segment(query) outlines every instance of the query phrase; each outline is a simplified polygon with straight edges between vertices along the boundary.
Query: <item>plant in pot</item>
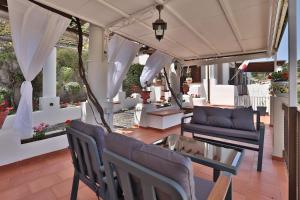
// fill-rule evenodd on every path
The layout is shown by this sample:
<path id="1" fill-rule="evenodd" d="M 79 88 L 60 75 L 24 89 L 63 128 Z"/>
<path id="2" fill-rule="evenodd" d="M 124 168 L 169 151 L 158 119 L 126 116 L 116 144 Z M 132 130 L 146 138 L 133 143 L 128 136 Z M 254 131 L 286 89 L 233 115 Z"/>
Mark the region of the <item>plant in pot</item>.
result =
<path id="1" fill-rule="evenodd" d="M 274 95 L 280 97 L 286 97 L 288 94 L 289 89 L 288 86 L 288 79 L 289 75 L 287 70 L 285 67 L 283 70 L 276 72 L 272 72 L 272 73 L 268 75 L 268 79 L 272 80 L 271 81 L 271 85 L 269 89 L 271 95 Z"/>
<path id="2" fill-rule="evenodd" d="M 46 131 L 49 125 L 45 123 L 41 123 L 37 126 L 33 127 L 34 131 L 33 138 L 37 140 L 39 140 L 44 139 L 46 135 Z"/>
<path id="3" fill-rule="evenodd" d="M 182 88 L 183 94 L 187 94 L 189 90 L 189 86 L 187 82 L 185 81 L 182 86 Z"/>
<path id="4" fill-rule="evenodd" d="M 150 97 L 150 95 L 151 91 L 147 89 L 150 85 L 146 80 L 145 87 L 144 86 L 141 92 L 141 97 L 143 100 L 143 104 L 148 104 L 148 100 Z"/>

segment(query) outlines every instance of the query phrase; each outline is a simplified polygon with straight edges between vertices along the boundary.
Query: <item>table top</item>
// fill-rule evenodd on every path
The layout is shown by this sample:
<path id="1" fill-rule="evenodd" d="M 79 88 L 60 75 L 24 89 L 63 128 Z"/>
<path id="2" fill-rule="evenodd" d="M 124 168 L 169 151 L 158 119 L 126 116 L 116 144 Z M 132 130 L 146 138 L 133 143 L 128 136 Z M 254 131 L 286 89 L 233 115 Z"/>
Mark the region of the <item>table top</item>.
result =
<path id="1" fill-rule="evenodd" d="M 178 109 L 168 109 L 166 110 L 156 111 L 148 112 L 147 114 L 159 116 L 165 116 L 172 115 L 176 114 L 183 113 L 183 111 Z"/>
<path id="2" fill-rule="evenodd" d="M 226 171 L 231 173 L 236 174 L 242 158 L 244 151 L 243 149 L 226 145 L 216 142 L 209 142 L 204 140 L 202 141 L 188 137 L 174 134 L 173 134 L 153 143 L 167 149 L 178 152 L 183 155 L 189 157 L 194 162 L 222 171 Z"/>

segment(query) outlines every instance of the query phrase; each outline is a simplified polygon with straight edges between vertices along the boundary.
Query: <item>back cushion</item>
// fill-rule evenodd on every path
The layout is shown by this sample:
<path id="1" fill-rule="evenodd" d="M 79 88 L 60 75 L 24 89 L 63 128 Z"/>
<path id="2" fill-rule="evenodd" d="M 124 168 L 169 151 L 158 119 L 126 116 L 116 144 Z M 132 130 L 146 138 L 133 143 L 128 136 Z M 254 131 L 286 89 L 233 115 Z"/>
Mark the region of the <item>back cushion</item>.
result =
<path id="1" fill-rule="evenodd" d="M 105 147 L 109 150 L 113 152 L 130 160 L 131 160 L 133 150 L 134 150 L 141 147 L 144 143 L 133 138 L 129 137 L 116 133 L 110 133 L 105 136 Z"/>
<path id="2" fill-rule="evenodd" d="M 195 106 L 193 109 L 193 116 L 191 122 L 192 123 L 198 124 L 207 125 L 207 114 L 206 109 L 207 111 L 208 107 L 202 106 Z"/>
<path id="3" fill-rule="evenodd" d="M 233 126 L 231 118 L 232 118 L 232 109 L 228 109 L 215 107 L 197 106 L 195 107 L 194 108 L 192 122 L 193 123 L 204 125 L 208 125 L 213 126 L 227 128 L 232 128 Z"/>
<path id="4" fill-rule="evenodd" d="M 190 159 L 183 156 L 175 152 L 159 147 L 155 145 L 148 145 L 144 144 L 140 149 L 133 151 L 132 156 L 132 160 L 137 163 L 156 172 L 173 180 L 183 187 L 189 199 L 196 200 L 195 193 L 194 179 L 193 174 L 192 163 Z M 163 200 L 167 200 L 170 198 L 166 194 L 158 190 L 158 199 Z"/>
<path id="5" fill-rule="evenodd" d="M 103 128 L 99 126 L 94 125 L 85 123 L 81 121 L 77 120 L 73 120 L 71 123 L 70 127 L 79 131 L 80 132 L 84 133 L 94 139 L 96 143 L 98 152 L 100 156 L 102 156 L 104 145 L 105 147 L 104 140 L 105 132 Z"/>
<path id="6" fill-rule="evenodd" d="M 232 109 L 221 108 L 215 107 L 209 107 L 211 108 L 207 109 L 207 124 L 211 126 L 213 126 L 225 128 L 232 128 L 233 126 L 231 118 L 232 116 Z"/>
<path id="7" fill-rule="evenodd" d="M 235 129 L 251 131 L 255 131 L 256 130 L 254 125 L 254 121 L 253 119 L 254 113 L 252 108 L 237 108 L 239 109 L 235 109 L 234 108 L 232 117 L 233 127 Z"/>

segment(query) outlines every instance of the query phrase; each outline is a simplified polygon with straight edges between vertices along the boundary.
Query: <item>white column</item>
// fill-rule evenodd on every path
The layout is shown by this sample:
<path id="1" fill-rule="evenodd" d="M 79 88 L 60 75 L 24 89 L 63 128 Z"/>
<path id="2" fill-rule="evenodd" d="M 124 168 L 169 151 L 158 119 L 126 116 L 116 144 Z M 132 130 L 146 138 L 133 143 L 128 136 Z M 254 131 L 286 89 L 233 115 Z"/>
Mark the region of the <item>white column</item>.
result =
<path id="1" fill-rule="evenodd" d="M 289 0 L 288 3 L 289 4 L 288 9 L 288 40 L 289 60 L 289 106 L 292 107 L 296 107 L 297 105 L 297 1 L 295 0 Z"/>
<path id="2" fill-rule="evenodd" d="M 104 30 L 100 27 L 91 24 L 89 28 L 89 50 L 88 57 L 87 78 L 90 86 L 98 101 L 103 108 L 106 114 L 108 109 L 107 110 L 108 105 L 106 95 L 107 97 L 107 84 L 108 66 L 107 59 L 104 55 Z M 86 114 L 87 112 L 86 121 L 87 123 L 96 124 L 101 121 L 100 116 L 95 107 L 94 108 L 91 102 L 86 107 Z M 92 112 L 90 105 L 91 105 L 94 112 Z M 107 114 L 105 115 L 106 119 L 107 119 Z"/>
<path id="3" fill-rule="evenodd" d="M 40 98 L 39 102 L 39 106 L 41 110 L 54 109 L 60 108 L 59 107 L 59 97 L 56 96 L 56 56 L 57 52 L 55 47 L 54 47 L 45 64 L 43 68 L 43 97 Z"/>

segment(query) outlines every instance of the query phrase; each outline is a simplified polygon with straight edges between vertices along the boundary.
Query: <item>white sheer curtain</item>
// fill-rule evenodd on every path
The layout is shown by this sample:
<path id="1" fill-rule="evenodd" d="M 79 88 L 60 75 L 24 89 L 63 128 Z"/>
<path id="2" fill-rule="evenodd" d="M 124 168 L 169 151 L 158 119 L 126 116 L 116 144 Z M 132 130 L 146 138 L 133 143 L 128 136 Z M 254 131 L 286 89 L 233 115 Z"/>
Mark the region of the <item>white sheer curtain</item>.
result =
<path id="1" fill-rule="evenodd" d="M 32 132 L 32 86 L 31 82 L 37 75 L 41 71 L 44 64 L 51 51 L 61 36 L 65 31 L 71 21 L 64 17 L 40 7 L 28 1 L 20 0 L 8 0 L 9 20 L 12 31 L 13 44 L 16 56 L 25 80 L 21 87 L 21 97 L 15 119 L 15 127 L 20 133 L 22 138 L 30 137 Z"/>
<path id="2" fill-rule="evenodd" d="M 151 82 L 155 76 L 155 75 L 159 73 L 163 67 L 170 66 L 172 62 L 173 59 L 174 58 L 158 50 L 156 50 L 148 59 L 147 61 L 140 77 L 140 82 L 142 87 L 145 87 L 146 85 L 146 81 L 147 83 L 151 83 Z"/>
<path id="3" fill-rule="evenodd" d="M 108 44 L 108 58 L 109 66 L 108 75 L 108 79 L 107 98 L 111 100 L 118 92 L 131 64 L 139 50 L 139 48 L 142 46 L 137 43 L 132 41 L 130 41 L 120 36 L 116 35 L 114 35 Z"/>

